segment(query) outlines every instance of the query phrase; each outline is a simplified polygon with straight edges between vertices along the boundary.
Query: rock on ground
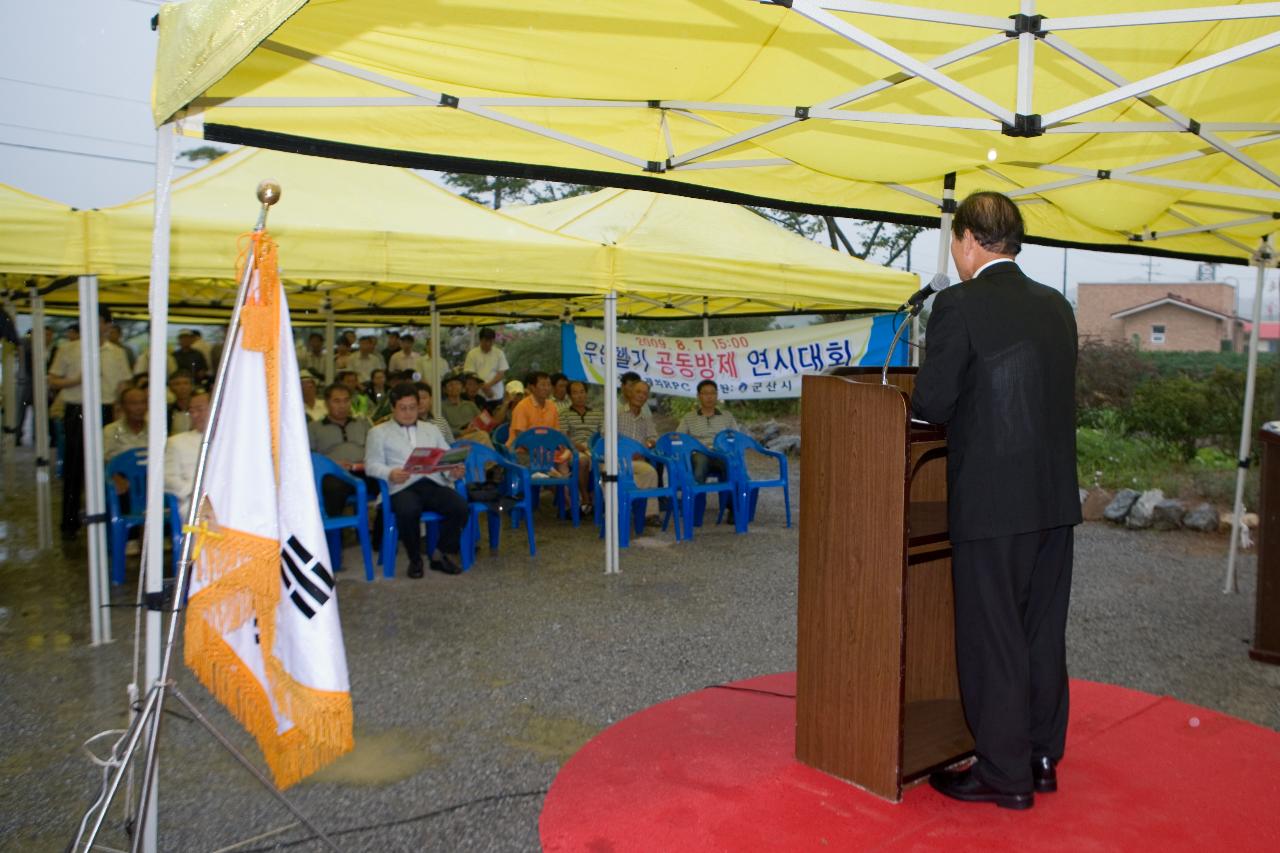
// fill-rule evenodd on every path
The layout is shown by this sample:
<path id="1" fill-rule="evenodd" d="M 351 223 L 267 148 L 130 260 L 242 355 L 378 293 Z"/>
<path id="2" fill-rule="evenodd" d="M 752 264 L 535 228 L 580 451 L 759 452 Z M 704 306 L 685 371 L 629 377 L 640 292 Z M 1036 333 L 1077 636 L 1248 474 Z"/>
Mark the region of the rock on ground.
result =
<path id="1" fill-rule="evenodd" d="M 1186 510 L 1183 502 L 1175 499 L 1165 499 L 1156 504 L 1152 511 L 1151 528 L 1158 530 L 1173 530 L 1179 527 Z"/>
<path id="2" fill-rule="evenodd" d="M 1165 499 L 1161 489 L 1152 489 L 1143 492 L 1133 504 L 1126 518 L 1126 526 L 1135 529 L 1145 529 L 1151 527 L 1156 506 Z"/>
<path id="3" fill-rule="evenodd" d="M 1181 523 L 1184 528 L 1205 532 L 1214 532 L 1218 529 L 1219 521 L 1218 514 L 1209 503 L 1202 503 L 1184 513 Z"/>
<path id="4" fill-rule="evenodd" d="M 1140 496 L 1140 492 L 1130 489 L 1121 489 L 1105 508 L 1102 516 L 1107 520 L 1119 523 L 1123 523 L 1134 503 Z"/>
<path id="5" fill-rule="evenodd" d="M 1112 502 L 1112 495 L 1104 489 L 1096 488 L 1087 491 L 1082 503 L 1082 514 L 1085 521 L 1095 521 L 1102 520 L 1105 516 L 1105 512 Z"/>

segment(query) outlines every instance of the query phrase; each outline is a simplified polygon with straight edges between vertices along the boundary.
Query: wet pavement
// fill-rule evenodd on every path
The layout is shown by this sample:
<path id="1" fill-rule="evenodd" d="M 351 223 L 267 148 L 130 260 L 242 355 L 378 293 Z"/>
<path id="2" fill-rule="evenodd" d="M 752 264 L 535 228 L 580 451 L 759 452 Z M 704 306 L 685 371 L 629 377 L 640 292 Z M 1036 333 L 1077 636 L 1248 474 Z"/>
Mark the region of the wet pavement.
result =
<path id="1" fill-rule="evenodd" d="M 624 553 L 621 576 L 602 576 L 602 545 L 589 523 L 578 529 L 555 519 L 548 504 L 537 517 L 538 556 L 530 559 L 523 531 L 504 529 L 501 549 L 463 576 L 364 581 L 357 549 L 348 547 L 338 589 L 356 714 L 356 751 L 288 792 L 346 850 L 530 850 L 538 847 L 537 823 L 543 796 L 561 764 L 595 733 L 633 712 L 706 685 L 794 668 L 797 533 L 783 527 L 781 499 L 768 492 L 750 534 L 736 537 L 730 528 L 700 528 L 693 542 L 676 545 L 669 533 L 639 540 Z M 88 648 L 88 597 L 83 540 L 37 552 L 30 450 L 0 458 L 0 834 L 0 850 L 55 851 L 65 848 L 102 778 L 80 748 L 93 733 L 125 725 L 132 661 L 134 584 L 115 590 L 110 610 L 115 643 Z M 1280 670 L 1247 660 L 1253 617 L 1254 557 L 1241 561 L 1241 595 L 1220 594 L 1226 539 L 1195 534 L 1131 532 L 1091 523 L 1079 529 L 1069 644 L 1072 675 L 1164 694 L 1280 729 Z M 161 749 L 161 850 L 218 850 L 287 826 L 293 820 L 193 722 L 170 716 Z M 256 746 L 183 667 L 176 674 L 183 691 L 256 762 Z M 295 828 L 237 846 L 235 850 L 319 850 Z M 127 847 L 116 812 L 104 842 Z"/>

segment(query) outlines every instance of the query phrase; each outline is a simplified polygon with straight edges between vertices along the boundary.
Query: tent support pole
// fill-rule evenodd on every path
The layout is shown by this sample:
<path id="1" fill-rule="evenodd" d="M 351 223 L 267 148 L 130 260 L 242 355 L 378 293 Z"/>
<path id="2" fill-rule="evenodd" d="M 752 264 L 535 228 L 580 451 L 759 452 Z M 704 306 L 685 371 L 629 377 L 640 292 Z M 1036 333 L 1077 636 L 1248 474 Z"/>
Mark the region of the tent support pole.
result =
<path id="1" fill-rule="evenodd" d="M 428 350 L 431 363 L 430 376 L 426 378 L 432 388 L 432 416 L 439 419 L 442 415 L 442 394 L 440 390 L 440 319 L 435 286 L 431 286 L 429 298 L 430 314 L 430 340 Z"/>
<path id="2" fill-rule="evenodd" d="M 18 362 L 16 345 L 6 340 L 0 343 L 3 351 L 3 445 L 16 451 L 17 445 L 17 434 L 19 414 L 22 410 L 18 395 L 17 374 Z M 6 296 L 4 307 L 0 308 L 13 317 L 10 301 Z"/>
<path id="3" fill-rule="evenodd" d="M 1262 302 L 1266 271 L 1273 259 L 1273 251 L 1269 237 L 1263 240 L 1255 256 L 1257 271 L 1253 308 L 1252 326 L 1249 338 L 1246 385 L 1238 459 L 1237 477 L 1233 507 L 1232 526 L 1227 569 L 1223 590 L 1224 595 L 1238 592 L 1236 561 L 1243 511 L 1243 496 L 1251 449 L 1252 412 L 1256 389 L 1257 354 L 1262 311 Z"/>
<path id="4" fill-rule="evenodd" d="M 707 296 L 702 296 L 702 333 L 704 338 L 710 337 L 708 308 L 709 300 Z"/>
<path id="5" fill-rule="evenodd" d="M 146 517 L 142 579 L 146 593 L 144 674 L 143 683 L 149 689 L 160 676 L 163 633 L 162 605 L 164 553 L 164 459 L 167 440 L 167 400 L 164 383 L 150 382 L 148 402 L 148 461 L 147 472 Z M 171 188 L 174 166 L 175 135 L 172 125 L 166 124 L 156 130 L 154 209 L 149 297 L 149 377 L 165 376 L 167 359 L 170 252 Z M 139 814 L 158 815 L 159 769 L 157 762 L 146 802 L 127 806 Z M 158 819 L 143 823 L 142 849 L 148 853 L 156 852 Z M 129 686 L 131 705 L 138 708 L 144 690 L 136 683 Z M 149 739 L 156 732 L 146 727 L 144 736 Z M 229 339 L 224 341 L 224 349 L 232 344 Z M 149 744 L 143 743 L 144 755 Z"/>
<path id="6" fill-rule="evenodd" d="M 939 239 L 936 272 L 944 275 L 948 274 L 950 265 L 950 247 L 952 219 L 956 208 L 955 195 L 956 173 L 952 172 L 944 176 L 944 183 L 939 228 Z M 913 317 L 911 339 L 914 345 L 919 343 L 921 331 L 918 313 Z M 918 367 L 920 363 L 920 349 L 918 345 L 912 346 L 908 364 Z"/>
<path id="7" fill-rule="evenodd" d="M 43 299 L 37 287 L 32 286 L 30 290 L 33 326 L 32 333 L 32 373 L 33 429 L 35 442 L 35 465 L 37 500 L 37 528 L 38 546 L 42 551 L 52 547 L 52 510 L 47 378 L 46 367 L 48 360 L 45 342 L 46 325 Z"/>
<path id="8" fill-rule="evenodd" d="M 335 381 L 335 349 L 336 345 L 335 318 L 331 299 L 326 296 L 324 303 L 325 325 L 325 373 L 324 380 L 326 388 Z"/>
<path id="9" fill-rule="evenodd" d="M 617 476 L 618 472 L 617 411 L 618 402 L 616 345 L 617 339 L 617 291 L 611 290 L 605 298 L 604 307 L 605 348 L 606 354 L 604 400 L 604 470 L 602 489 L 604 505 L 602 509 L 605 521 L 606 559 L 605 574 L 620 574 L 619 557 L 619 522 L 621 514 L 618 504 Z"/>
<path id="10" fill-rule="evenodd" d="M 102 406 L 100 334 L 97 275 L 79 276 L 80 330 L 83 457 L 84 474 L 83 485 L 85 509 L 91 616 L 91 644 L 97 646 L 111 641 L 111 625 L 103 610 L 109 599 L 105 561 L 106 549 Z"/>

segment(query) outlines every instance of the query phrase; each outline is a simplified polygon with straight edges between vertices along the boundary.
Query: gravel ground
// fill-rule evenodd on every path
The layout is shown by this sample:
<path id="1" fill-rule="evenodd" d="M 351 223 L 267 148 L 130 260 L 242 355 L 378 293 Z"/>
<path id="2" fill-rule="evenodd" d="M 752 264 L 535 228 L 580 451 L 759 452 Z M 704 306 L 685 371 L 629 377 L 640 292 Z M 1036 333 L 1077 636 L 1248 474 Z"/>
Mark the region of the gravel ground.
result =
<path id="1" fill-rule="evenodd" d="M 544 507 L 537 519 L 539 555 L 530 559 L 522 531 L 505 530 L 500 550 L 460 577 L 363 581 L 357 549 L 348 548 L 339 591 L 357 721 L 356 751 L 288 793 L 348 850 L 530 850 L 538 847 L 537 822 L 544 794 L 562 763 L 599 730 L 652 704 L 711 684 L 794 668 L 797 530 L 783 528 L 781 496 L 768 493 L 748 536 L 712 526 L 677 546 L 669 533 L 645 536 L 624 553 L 621 576 L 602 576 L 602 544 L 589 524 L 575 530 Z M 0 779 L 0 850 L 62 850 L 96 791 L 98 775 L 77 746 L 94 732 L 123 725 L 131 661 L 132 609 L 113 609 L 115 644 L 88 649 L 83 545 L 73 544 L 46 554 L 35 553 L 30 457 L 3 460 L 0 513 Z M 1226 539 L 1198 534 L 1135 532 L 1089 523 L 1079 529 L 1068 649 L 1073 676 L 1165 694 L 1280 729 L 1280 669 L 1252 663 L 1245 654 L 1252 631 L 1255 561 L 1251 554 L 1241 562 L 1241 595 L 1220 594 Z M 171 716 L 162 741 L 161 838 L 165 850 L 217 850 L 292 821 L 195 723 Z M 257 762 L 257 748 L 183 668 L 180 687 Z M 295 828 L 236 850 L 316 850 Z M 125 846 L 116 821 L 106 843 Z M 132 588 L 119 591 L 114 603 L 129 605 Z"/>

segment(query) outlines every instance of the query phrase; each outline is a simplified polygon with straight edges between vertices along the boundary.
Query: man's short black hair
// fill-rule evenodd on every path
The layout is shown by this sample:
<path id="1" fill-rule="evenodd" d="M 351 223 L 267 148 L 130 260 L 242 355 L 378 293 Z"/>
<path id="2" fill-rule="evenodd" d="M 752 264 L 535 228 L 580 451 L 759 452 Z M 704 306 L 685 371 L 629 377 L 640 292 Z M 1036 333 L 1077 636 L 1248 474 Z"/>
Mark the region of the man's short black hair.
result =
<path id="1" fill-rule="evenodd" d="M 189 369 L 181 368 L 172 372 L 168 377 L 168 381 L 172 381 L 176 379 L 183 378 L 194 381 L 194 375 Z"/>
<path id="2" fill-rule="evenodd" d="M 424 381 L 419 381 L 414 383 L 413 382 L 415 388 L 419 391 L 425 391 L 429 394 L 434 397 L 433 387 L 428 383 Z"/>
<path id="3" fill-rule="evenodd" d="M 496 332 L 490 327 L 483 327 L 478 334 L 479 339 L 483 340 L 487 339 L 492 340 L 496 338 Z"/>
<path id="4" fill-rule="evenodd" d="M 364 335 L 359 338 L 359 341 L 362 342 L 366 340 L 376 342 L 376 337 L 373 335 Z"/>
<path id="5" fill-rule="evenodd" d="M 626 371 L 620 378 L 620 384 L 625 386 L 640 380 L 641 376 L 635 371 Z"/>
<path id="6" fill-rule="evenodd" d="M 141 393 L 148 396 L 148 390 L 135 384 L 130 384 L 121 389 L 119 396 L 119 401 L 123 404 L 126 396 L 130 393 L 133 392 Z"/>
<path id="7" fill-rule="evenodd" d="M 589 391 L 588 387 L 586 383 L 580 380 L 570 380 L 568 387 L 568 391 L 572 392 L 574 386 L 577 385 L 582 386 L 584 391 Z"/>
<path id="8" fill-rule="evenodd" d="M 524 383 L 527 388 L 538 383 L 543 378 L 547 378 L 550 382 L 551 378 L 546 371 L 531 371 L 527 376 Z"/>
<path id="9" fill-rule="evenodd" d="M 718 391 L 718 385 L 714 380 L 708 379 L 704 379 L 697 384 L 696 389 L 697 393 L 700 393 L 705 386 L 709 386 Z"/>
<path id="10" fill-rule="evenodd" d="M 351 390 L 341 383 L 335 382 L 325 388 L 324 399 L 326 402 L 336 393 L 344 393 L 351 397 Z"/>
<path id="11" fill-rule="evenodd" d="M 100 303 L 98 307 L 98 312 L 100 320 L 108 324 L 112 323 L 112 314 L 109 306 Z"/>
<path id="12" fill-rule="evenodd" d="M 402 382 L 395 385 L 390 392 L 390 401 L 393 408 L 401 398 L 412 397 L 416 404 L 417 398 L 418 390 L 414 383 L 410 382 Z"/>
<path id="13" fill-rule="evenodd" d="M 1020 251 L 1024 233 L 1024 223 L 1016 204 L 1001 192 L 982 191 L 971 194 L 960 203 L 953 218 L 952 231 L 955 238 L 961 238 L 966 230 L 970 232 L 978 243 L 989 251 L 1004 255 L 1016 256 Z"/>
<path id="14" fill-rule="evenodd" d="M 308 337 L 308 341 L 312 340 L 319 339 L 323 341 L 324 337 L 321 333 L 317 332 L 311 332 Z"/>
<path id="15" fill-rule="evenodd" d="M 556 372 L 551 374 L 549 378 L 553 385 L 557 384 L 559 381 L 563 380 L 567 381 L 568 377 L 564 373 L 560 372 Z"/>
<path id="16" fill-rule="evenodd" d="M 413 343 L 415 339 L 413 335 L 409 334 L 398 335 L 399 340 L 402 344 L 405 342 Z"/>
<path id="17" fill-rule="evenodd" d="M 388 338 L 393 337 L 400 338 L 400 332 L 396 330 L 387 330 L 386 334 Z"/>
<path id="18" fill-rule="evenodd" d="M 335 379 L 339 382 L 343 381 L 346 376 L 350 375 L 358 378 L 358 374 L 353 370 L 345 369 L 337 372 Z"/>

